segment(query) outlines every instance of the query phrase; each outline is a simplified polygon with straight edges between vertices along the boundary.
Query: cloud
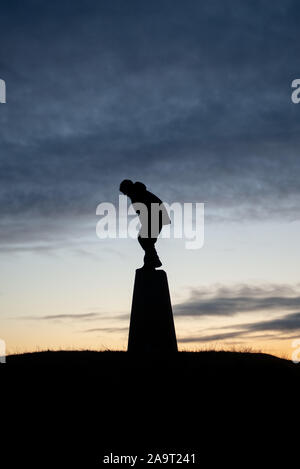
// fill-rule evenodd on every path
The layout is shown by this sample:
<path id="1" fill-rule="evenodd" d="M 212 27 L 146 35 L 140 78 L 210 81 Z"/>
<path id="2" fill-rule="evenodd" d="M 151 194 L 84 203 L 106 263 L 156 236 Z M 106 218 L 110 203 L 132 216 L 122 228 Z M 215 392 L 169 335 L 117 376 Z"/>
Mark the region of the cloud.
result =
<path id="1" fill-rule="evenodd" d="M 67 1 L 53 1 L 49 7 L 30 0 L 16 6 L 7 0 L 0 6 L 5 22 L 0 32 L 0 40 L 7 45 L 2 51 L 1 72 L 7 84 L 7 104 L 0 109 L 1 138 L 0 195 L 1 232 L 5 242 L 13 243 L 36 236 L 42 239 L 48 235 L 43 220 L 52 219 L 54 232 L 65 233 L 67 224 L 71 231 L 79 215 L 87 222 L 95 220 L 95 206 L 103 200 L 115 200 L 120 180 L 126 177 L 143 180 L 168 201 L 193 200 L 206 202 L 210 216 L 220 219 L 262 218 L 299 219 L 300 187 L 300 162 L 298 156 L 298 108 L 290 102 L 290 83 L 298 72 L 295 61 L 297 55 L 299 6 L 296 1 L 250 2 L 233 1 L 225 8 L 223 1 L 191 1 L 184 5 L 179 0 L 165 1 L 158 5 L 133 0 L 130 5 L 116 0 L 112 6 L 104 2 L 72 2 L 72 12 Z"/>
<path id="2" fill-rule="evenodd" d="M 210 335 L 194 336 L 190 336 L 182 338 L 178 338 L 177 341 L 179 343 L 183 343 L 204 342 L 209 342 L 226 341 L 227 339 L 238 338 L 242 337 L 243 334 L 237 331 L 238 332 L 221 333 Z"/>
<path id="3" fill-rule="evenodd" d="M 275 284 L 267 284 L 259 286 L 242 284 L 238 284 L 230 287 L 219 285 L 192 290 L 190 297 L 187 301 L 173 307 L 175 316 L 179 317 L 209 318 L 207 317 L 231 318 L 237 316 L 249 318 L 249 314 L 261 312 L 270 317 L 265 320 L 257 319 L 257 315 L 253 314 L 254 321 L 235 324 L 231 322 L 227 325 L 217 325 L 213 327 L 202 329 L 202 333 L 179 338 L 178 342 L 183 343 L 227 341 L 233 339 L 245 341 L 258 340 L 284 340 L 300 337 L 300 315 L 299 311 L 300 305 L 299 285 Z"/>
<path id="4" fill-rule="evenodd" d="M 279 318 L 272 319 L 265 321 L 259 321 L 254 323 L 250 323 L 226 326 L 221 329 L 238 329 L 230 332 L 221 332 L 213 334 L 186 337 L 177 339 L 181 343 L 202 342 L 208 342 L 227 341 L 227 339 L 239 339 L 256 340 L 260 339 L 265 340 L 277 340 L 281 339 L 290 340 L 296 338 L 300 338 L 300 312 L 287 314 Z M 256 332 L 262 332 L 262 335 L 257 335 Z"/>
<path id="5" fill-rule="evenodd" d="M 264 331 L 279 331 L 281 332 L 300 331 L 300 312 L 296 312 L 294 313 L 288 314 L 280 318 L 272 319 L 267 321 L 263 321 L 256 323 L 251 323 L 243 325 L 244 329 L 249 332 Z"/>
<path id="6" fill-rule="evenodd" d="M 100 332 L 105 332 L 112 333 L 123 332 L 127 331 L 128 333 L 128 327 L 102 327 L 98 328 L 93 328 L 82 331 L 83 332 L 87 333 Z"/>
<path id="7" fill-rule="evenodd" d="M 229 317 L 244 313 L 266 311 L 279 311 L 294 310 L 300 308 L 300 299 L 299 288 L 286 285 L 281 285 L 271 284 L 263 286 L 251 286 L 250 285 L 235 285 L 231 287 L 221 286 L 210 287 L 209 289 L 201 288 L 192 290 L 190 296 L 185 302 L 175 305 L 173 309 L 176 316 L 191 316 L 198 317 L 221 316 Z"/>
<path id="8" fill-rule="evenodd" d="M 19 317 L 19 319 L 44 321 L 59 320 L 84 320 L 82 321 L 96 319 L 100 317 L 102 317 L 102 313 L 83 313 L 81 314 L 59 314 L 55 315 L 33 316 L 25 316 Z"/>

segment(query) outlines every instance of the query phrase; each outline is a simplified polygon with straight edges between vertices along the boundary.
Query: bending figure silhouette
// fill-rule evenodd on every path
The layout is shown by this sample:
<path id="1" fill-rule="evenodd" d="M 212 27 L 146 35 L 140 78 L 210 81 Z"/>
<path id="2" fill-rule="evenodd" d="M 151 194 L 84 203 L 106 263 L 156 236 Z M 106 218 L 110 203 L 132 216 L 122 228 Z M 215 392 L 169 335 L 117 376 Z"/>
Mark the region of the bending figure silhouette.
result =
<path id="1" fill-rule="evenodd" d="M 145 252 L 144 259 L 144 264 L 143 268 L 148 269 L 154 269 L 162 265 L 155 248 L 156 241 L 163 226 L 172 223 L 163 202 L 155 195 L 147 190 L 146 186 L 140 182 L 133 183 L 131 180 L 125 179 L 120 183 L 120 191 L 129 197 L 135 210 L 139 217 L 141 224 L 141 228 L 137 238 L 139 243 Z"/>

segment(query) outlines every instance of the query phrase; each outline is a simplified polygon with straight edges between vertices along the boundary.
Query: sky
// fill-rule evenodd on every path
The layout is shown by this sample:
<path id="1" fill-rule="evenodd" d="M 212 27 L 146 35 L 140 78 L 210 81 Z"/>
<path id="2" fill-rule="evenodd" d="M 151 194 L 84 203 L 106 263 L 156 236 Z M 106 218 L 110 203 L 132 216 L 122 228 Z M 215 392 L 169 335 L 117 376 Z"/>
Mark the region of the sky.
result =
<path id="1" fill-rule="evenodd" d="M 0 339 L 5 340 L 8 352 L 54 348 L 126 349 L 135 269 L 142 265 L 143 252 L 135 239 L 99 239 L 96 235 L 96 206 L 103 202 L 118 203 L 120 180 L 127 178 L 140 181 L 167 203 L 204 202 L 204 246 L 197 250 L 187 250 L 183 239 L 160 239 L 156 247 L 168 276 L 179 349 L 235 348 L 253 349 L 290 357 L 294 340 L 300 339 L 300 282 L 299 278 L 300 178 L 299 140 L 300 106 L 291 102 L 291 82 L 300 76 L 300 6 L 298 0 L 202 0 L 138 0 L 61 1 L 31 0 L 2 0 L 0 10 L 0 78 L 6 82 L 6 104 L 0 104 Z"/>

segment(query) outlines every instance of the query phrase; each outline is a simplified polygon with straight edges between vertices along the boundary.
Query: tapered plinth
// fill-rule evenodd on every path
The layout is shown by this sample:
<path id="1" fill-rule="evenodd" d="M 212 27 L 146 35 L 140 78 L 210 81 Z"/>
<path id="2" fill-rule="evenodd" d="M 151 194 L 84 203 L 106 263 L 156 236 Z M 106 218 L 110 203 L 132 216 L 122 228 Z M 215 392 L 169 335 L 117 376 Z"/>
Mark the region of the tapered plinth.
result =
<path id="1" fill-rule="evenodd" d="M 161 270 L 151 270 L 137 269 L 136 272 L 132 304 L 128 345 L 128 352 L 141 353 L 171 353 L 177 351 L 177 344 L 167 278 L 165 271 Z"/>

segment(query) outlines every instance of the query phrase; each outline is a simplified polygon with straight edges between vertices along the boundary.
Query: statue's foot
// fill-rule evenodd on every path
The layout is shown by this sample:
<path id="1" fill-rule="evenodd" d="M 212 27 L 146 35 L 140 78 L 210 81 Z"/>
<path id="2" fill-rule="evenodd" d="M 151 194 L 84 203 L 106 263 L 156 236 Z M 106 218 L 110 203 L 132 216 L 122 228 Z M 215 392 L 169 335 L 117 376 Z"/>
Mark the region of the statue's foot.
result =
<path id="1" fill-rule="evenodd" d="M 162 266 L 162 264 L 159 258 L 158 257 L 153 259 L 152 259 L 145 262 L 143 267 L 142 268 L 142 269 L 146 269 L 153 270 L 154 269 Z"/>

